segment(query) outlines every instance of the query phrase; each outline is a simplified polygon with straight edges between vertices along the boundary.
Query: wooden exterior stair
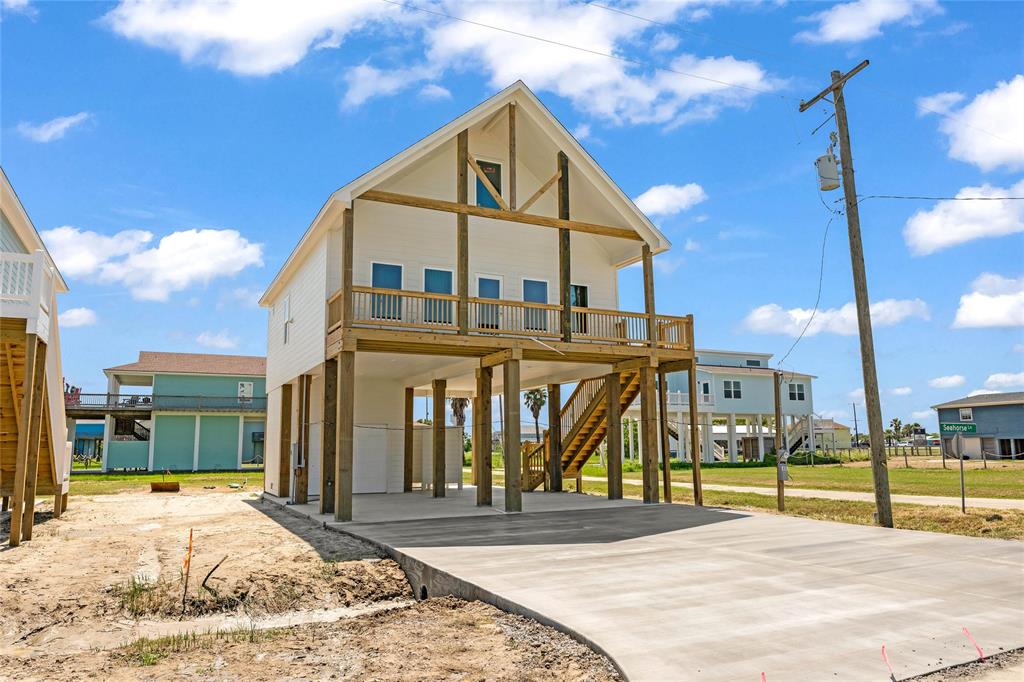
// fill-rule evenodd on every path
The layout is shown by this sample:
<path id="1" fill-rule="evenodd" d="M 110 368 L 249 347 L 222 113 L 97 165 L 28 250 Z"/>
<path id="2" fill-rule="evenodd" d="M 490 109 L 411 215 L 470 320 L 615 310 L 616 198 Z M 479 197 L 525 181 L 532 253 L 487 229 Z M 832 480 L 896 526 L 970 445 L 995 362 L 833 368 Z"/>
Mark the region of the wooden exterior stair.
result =
<path id="1" fill-rule="evenodd" d="M 575 478 L 589 459 L 597 450 L 607 433 L 608 428 L 605 377 L 582 380 L 560 411 L 563 438 L 562 443 L 561 470 L 563 479 Z M 550 440 L 549 432 L 545 431 L 543 443 L 526 443 L 523 448 L 523 490 L 533 490 L 545 483 Z M 621 373 L 619 396 L 620 410 L 624 413 L 640 392 L 640 371 L 634 370 Z"/>

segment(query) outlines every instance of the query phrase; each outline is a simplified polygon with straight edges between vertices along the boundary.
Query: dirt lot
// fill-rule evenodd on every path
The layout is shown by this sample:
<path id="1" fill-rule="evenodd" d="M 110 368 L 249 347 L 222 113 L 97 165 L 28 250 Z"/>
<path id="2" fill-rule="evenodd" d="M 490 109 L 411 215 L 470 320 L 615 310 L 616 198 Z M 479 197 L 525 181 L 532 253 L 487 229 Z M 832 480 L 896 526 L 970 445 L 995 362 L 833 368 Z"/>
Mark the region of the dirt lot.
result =
<path id="1" fill-rule="evenodd" d="M 72 497 L 68 512 L 59 520 L 39 512 L 33 541 L 0 553 L 0 586 L 4 593 L 4 608 L 0 610 L 0 679 L 171 679 L 201 677 L 232 679 L 333 678 L 388 680 L 438 679 L 591 680 L 619 679 L 608 661 L 561 633 L 485 605 L 446 598 L 415 602 L 400 567 L 363 543 L 299 519 L 257 499 L 253 493 L 210 492 L 161 496 L 145 493 Z M 192 554 L 187 592 L 182 572 L 192 530 Z"/>

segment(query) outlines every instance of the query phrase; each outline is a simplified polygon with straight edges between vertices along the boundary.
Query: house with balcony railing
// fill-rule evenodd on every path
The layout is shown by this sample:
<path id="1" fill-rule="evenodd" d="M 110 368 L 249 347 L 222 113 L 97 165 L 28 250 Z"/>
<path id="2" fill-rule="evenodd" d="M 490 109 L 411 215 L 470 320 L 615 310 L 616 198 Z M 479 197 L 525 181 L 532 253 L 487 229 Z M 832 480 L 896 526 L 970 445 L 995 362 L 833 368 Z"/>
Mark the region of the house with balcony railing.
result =
<path id="1" fill-rule="evenodd" d="M 58 517 L 66 506 L 71 456 L 62 402 L 63 384 L 58 327 L 57 296 L 69 290 L 4 171 L 0 168 L 0 341 L 0 481 L 0 495 L 3 499 L 3 509 L 11 509 L 11 529 L 9 542 L 13 546 L 32 537 L 36 496 L 54 496 L 54 515 Z"/>
<path id="2" fill-rule="evenodd" d="M 690 390 L 685 373 L 670 373 L 667 377 L 667 394 L 664 406 L 667 438 L 659 442 L 659 453 L 668 447 L 670 457 L 691 461 L 693 452 L 699 453 L 698 459 L 705 462 L 762 460 L 775 446 L 775 385 L 777 369 L 771 366 L 772 354 L 721 350 L 697 349 L 696 407 L 698 416 L 696 421 L 690 420 Z M 816 376 L 786 369 L 782 374 L 779 403 L 786 447 L 792 452 L 814 449 L 821 444 L 819 421 L 814 419 L 812 382 Z M 639 419 L 642 410 L 636 400 L 626 413 L 627 419 Z M 628 455 L 632 456 L 640 451 L 642 445 L 630 443 Z"/>
<path id="3" fill-rule="evenodd" d="M 435 415 L 443 415 L 446 398 L 471 399 L 474 444 L 488 444 L 501 423 L 505 466 L 502 503 L 507 511 L 521 511 L 524 490 L 561 491 L 563 478 L 575 476 L 602 442 L 617 451 L 620 415 L 638 396 L 650 407 L 666 373 L 694 368 L 694 317 L 657 309 L 652 259 L 671 248 L 667 239 L 525 85 L 517 82 L 331 194 L 260 300 L 268 312 L 266 493 L 302 504 L 318 499 L 320 512 L 351 520 L 353 493 L 401 493 L 422 489 L 439 498 L 463 473 L 445 466 L 446 439 L 462 437 L 437 418 L 433 425 L 433 466 L 426 475 L 414 465 L 413 403 L 418 395 L 433 401 Z M 541 443 L 522 445 L 520 391 L 545 386 L 549 393 L 549 429 Z M 643 269 L 643 310 L 625 310 L 619 306 L 618 271 L 636 263 Z M 488 506 L 494 501 L 489 446 L 474 446 L 473 463 L 476 502 Z M 659 500 L 658 463 L 653 457 L 645 462 L 645 501 Z M 642 436 L 656 453 L 657 415 L 645 408 Z M 612 468 L 608 496 L 621 497 L 621 475 Z M 496 394 L 503 397 L 501 416 L 491 406 Z"/>
<path id="4" fill-rule="evenodd" d="M 267 401 L 265 386 L 265 357 L 257 356 L 140 351 L 137 361 L 104 369 L 108 386 L 106 393 L 85 393 L 75 390 L 65 396 L 65 408 L 69 421 L 103 419 L 102 468 L 107 470 L 187 471 L 234 470 L 262 466 Z"/>

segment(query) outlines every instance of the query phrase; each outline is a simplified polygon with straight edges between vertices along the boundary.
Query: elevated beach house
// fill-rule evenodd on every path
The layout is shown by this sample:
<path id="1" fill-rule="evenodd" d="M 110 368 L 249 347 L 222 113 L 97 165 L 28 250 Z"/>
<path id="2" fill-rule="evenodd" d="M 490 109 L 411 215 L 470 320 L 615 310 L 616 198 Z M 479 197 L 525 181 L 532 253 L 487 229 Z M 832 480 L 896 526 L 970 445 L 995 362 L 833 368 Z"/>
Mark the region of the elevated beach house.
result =
<path id="1" fill-rule="evenodd" d="M 668 241 L 522 82 L 517 82 L 330 195 L 260 301 L 268 310 L 266 493 L 303 503 L 318 496 L 321 512 L 351 520 L 353 492 L 401 493 L 427 487 L 438 498 L 463 475 L 445 456 L 452 449 L 461 454 L 462 434 L 437 419 L 427 431 L 413 427 L 414 396 L 432 396 L 434 415 L 443 415 L 446 397 L 471 398 L 477 504 L 493 504 L 490 447 L 492 431 L 501 422 L 505 468 L 501 496 L 506 511 L 521 511 L 524 489 L 561 490 L 563 478 L 574 477 L 606 437 L 611 452 L 621 452 L 621 414 L 637 396 L 643 396 L 644 499 L 655 503 L 660 495 L 656 442 L 668 426 L 655 418 L 657 376 L 694 367 L 693 318 L 657 312 L 651 258 L 669 248 Z M 522 443 L 520 391 L 547 386 L 550 429 L 541 443 Z M 645 307 L 641 312 L 619 309 L 618 270 L 642 263 Z M 609 469 L 609 497 L 622 495 L 621 469 Z M 493 414 L 491 397 L 502 394 L 504 415 Z M 415 467 L 416 458 L 425 451 L 430 467 Z M 562 384 L 574 385 L 570 395 L 562 395 Z"/>
<path id="2" fill-rule="evenodd" d="M 136 361 L 104 369 L 108 392 L 95 394 L 72 392 L 64 400 L 69 420 L 103 420 L 102 466 L 104 470 L 190 471 L 235 470 L 262 462 L 266 407 L 265 378 L 266 359 L 261 356 L 141 351 Z"/>
<path id="3" fill-rule="evenodd" d="M 0 493 L 4 510 L 11 509 L 9 545 L 14 546 L 32 537 L 36 495 L 54 495 L 54 515 L 59 516 L 66 506 L 71 456 L 65 421 L 57 301 L 57 295 L 69 291 L 67 286 L 4 172 L 0 168 Z"/>

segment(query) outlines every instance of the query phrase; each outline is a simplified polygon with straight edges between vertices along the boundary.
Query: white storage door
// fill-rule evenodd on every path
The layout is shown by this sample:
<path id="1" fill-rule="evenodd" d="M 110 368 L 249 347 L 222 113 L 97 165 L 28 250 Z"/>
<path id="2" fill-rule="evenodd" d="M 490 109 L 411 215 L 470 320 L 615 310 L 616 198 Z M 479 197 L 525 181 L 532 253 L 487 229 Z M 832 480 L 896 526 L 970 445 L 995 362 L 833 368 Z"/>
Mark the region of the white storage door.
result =
<path id="1" fill-rule="evenodd" d="M 359 425 L 354 428 L 353 485 L 353 493 L 387 493 L 387 430 L 381 425 Z"/>

